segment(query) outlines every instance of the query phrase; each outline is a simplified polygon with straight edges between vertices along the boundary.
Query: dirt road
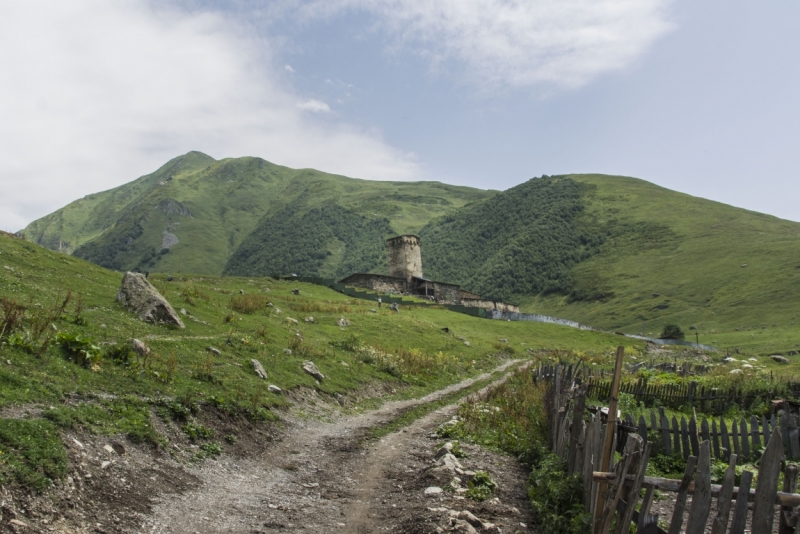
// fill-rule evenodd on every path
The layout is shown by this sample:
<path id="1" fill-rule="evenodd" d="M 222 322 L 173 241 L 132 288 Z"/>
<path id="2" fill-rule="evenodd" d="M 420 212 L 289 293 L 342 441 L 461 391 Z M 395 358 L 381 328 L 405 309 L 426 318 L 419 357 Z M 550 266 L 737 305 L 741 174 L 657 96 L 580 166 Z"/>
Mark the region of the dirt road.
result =
<path id="1" fill-rule="evenodd" d="M 295 414 L 291 415 L 281 436 L 267 446 L 261 457 L 244 460 L 228 457 L 208 464 L 192 473 L 201 481 L 193 490 L 161 496 L 135 531 L 173 534 L 219 532 L 264 533 L 298 531 L 320 533 L 340 532 L 351 533 L 395 532 L 423 533 L 448 531 L 455 522 L 448 517 L 462 510 L 469 510 L 482 521 L 495 523 L 494 532 L 529 532 L 531 521 L 524 490 L 525 471 L 512 459 L 471 446 L 464 447 L 469 456 L 461 461 L 465 470 L 488 470 L 501 486 L 494 499 L 479 504 L 449 491 L 426 496 L 425 488 L 443 484 L 432 472 L 436 447 L 442 441 L 429 436 L 435 428 L 455 414 L 457 405 L 451 405 L 418 419 L 409 426 L 378 440 L 364 440 L 371 428 L 394 419 L 416 405 L 432 402 L 490 376 L 484 375 L 446 388 L 419 399 L 387 403 L 379 409 L 359 416 L 343 417 L 329 423 Z M 511 360 L 494 371 L 502 371 L 517 363 Z"/>

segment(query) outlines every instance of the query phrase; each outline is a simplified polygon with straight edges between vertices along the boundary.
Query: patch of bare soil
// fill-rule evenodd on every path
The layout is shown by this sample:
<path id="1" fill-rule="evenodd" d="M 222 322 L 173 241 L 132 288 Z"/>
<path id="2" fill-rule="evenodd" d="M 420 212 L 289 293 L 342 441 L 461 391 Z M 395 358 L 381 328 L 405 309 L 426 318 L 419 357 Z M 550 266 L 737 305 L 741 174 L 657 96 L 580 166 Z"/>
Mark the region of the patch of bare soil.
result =
<path id="1" fill-rule="evenodd" d="M 236 436 L 235 444 L 225 444 L 225 454 L 217 460 L 206 459 L 200 464 L 190 462 L 199 446 L 188 441 L 177 425 L 154 418 L 161 432 L 171 440 L 163 449 L 95 436 L 66 435 L 70 460 L 70 476 L 42 497 L 4 490 L 0 497 L 0 532 L 127 533 L 195 533 L 218 532 L 265 533 L 298 531 L 320 533 L 340 532 L 353 533 L 394 532 L 413 533 L 489 531 L 509 533 L 534 531 L 525 489 L 526 470 L 512 458 L 464 444 L 468 456 L 461 460 L 463 489 L 470 471 L 487 470 L 500 486 L 492 499 L 481 502 L 469 500 L 453 488 L 430 496 L 424 491 L 431 486 L 446 488 L 455 474 L 442 469 L 434 454 L 441 443 L 432 432 L 455 413 L 455 404 L 420 418 L 407 427 L 378 440 L 369 438 L 371 428 L 391 421 L 417 405 L 433 402 L 489 376 L 485 375 L 450 386 L 420 399 L 387 403 L 379 409 L 356 416 L 346 416 L 334 399 L 310 399 L 289 411 L 281 423 L 267 428 L 208 409 L 199 416 L 202 423 L 214 428 L 218 438 Z M 506 362 L 499 371 L 517 362 Z"/>

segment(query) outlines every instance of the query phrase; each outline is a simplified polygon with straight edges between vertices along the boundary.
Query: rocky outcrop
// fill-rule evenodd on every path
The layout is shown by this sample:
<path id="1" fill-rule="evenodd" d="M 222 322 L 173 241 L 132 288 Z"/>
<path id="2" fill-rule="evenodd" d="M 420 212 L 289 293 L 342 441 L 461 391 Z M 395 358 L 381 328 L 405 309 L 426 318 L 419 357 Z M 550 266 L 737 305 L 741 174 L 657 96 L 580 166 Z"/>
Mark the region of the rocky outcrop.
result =
<path id="1" fill-rule="evenodd" d="M 136 313 L 142 321 L 151 322 L 157 324 L 166 324 L 186 328 L 178 315 L 169 303 L 147 279 L 143 274 L 128 272 L 124 276 L 116 299 L 130 311 Z"/>
<path id="2" fill-rule="evenodd" d="M 316 380 L 321 381 L 325 378 L 324 376 L 317 367 L 312 361 L 307 361 L 303 364 L 302 368 L 304 371 L 316 379 Z"/>

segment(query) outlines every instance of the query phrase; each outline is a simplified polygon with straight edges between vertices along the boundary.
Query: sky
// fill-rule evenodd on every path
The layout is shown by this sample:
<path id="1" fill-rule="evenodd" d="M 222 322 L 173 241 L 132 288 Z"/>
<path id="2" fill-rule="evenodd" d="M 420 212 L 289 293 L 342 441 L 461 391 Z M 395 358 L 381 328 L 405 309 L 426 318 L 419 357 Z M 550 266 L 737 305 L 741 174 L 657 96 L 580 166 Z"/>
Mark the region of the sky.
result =
<path id="1" fill-rule="evenodd" d="M 82 196 L 126 183 L 189 151 L 199 150 L 216 158 L 258 156 L 275 163 L 376 180 L 433 180 L 488 189 L 506 189 L 536 176 L 588 172 L 635 176 L 668 188 L 800 222 L 800 68 L 800 2 L 777 0 L 756 3 L 737 0 L 352 0 L 215 1 L 209 0 L 4 0 L 0 14 L 0 229 L 12 232 Z"/>

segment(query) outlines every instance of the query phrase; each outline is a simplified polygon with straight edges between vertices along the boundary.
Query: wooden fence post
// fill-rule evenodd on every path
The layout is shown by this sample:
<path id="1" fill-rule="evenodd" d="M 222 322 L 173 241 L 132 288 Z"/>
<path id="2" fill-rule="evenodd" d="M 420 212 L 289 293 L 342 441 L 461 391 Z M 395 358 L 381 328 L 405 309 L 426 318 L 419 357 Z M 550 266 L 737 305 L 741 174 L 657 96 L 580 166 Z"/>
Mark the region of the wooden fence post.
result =
<path id="1" fill-rule="evenodd" d="M 686 466 L 683 478 L 682 478 L 677 496 L 672 518 L 668 534 L 680 534 L 683 522 L 683 518 L 689 486 L 692 480 L 694 474 L 694 470 L 697 462 L 697 457 L 689 456 Z"/>
<path id="2" fill-rule="evenodd" d="M 732 496 L 735 483 L 735 476 L 736 456 L 732 455 L 727 469 L 724 476 L 723 481 L 717 501 L 717 513 L 713 521 L 712 526 L 711 534 L 725 534 L 728 525 L 732 500 Z"/>
<path id="3" fill-rule="evenodd" d="M 613 381 L 612 381 L 606 432 L 600 464 L 600 470 L 607 473 L 613 454 L 613 444 L 616 431 L 616 420 L 619 389 L 624 356 L 624 347 L 618 346 L 616 354 L 616 358 Z M 593 531 L 599 534 L 601 531 L 601 519 L 606 505 L 605 494 L 605 484 L 602 483 L 598 485 L 597 501 L 595 507 L 595 511 L 593 527 Z"/>
<path id="4" fill-rule="evenodd" d="M 687 523 L 686 534 L 703 534 L 706 522 L 709 516 L 711 505 L 711 477 L 710 468 L 711 462 L 709 441 L 703 441 L 699 446 L 699 453 L 695 483 L 695 487 Z"/>
<path id="5" fill-rule="evenodd" d="M 775 429 L 761 459 L 756 485 L 756 496 L 753 510 L 752 527 L 752 534 L 770 534 L 772 529 L 778 480 L 781 470 L 781 464 L 784 458 L 781 433 L 779 429 Z"/>
<path id="6" fill-rule="evenodd" d="M 779 534 L 792 534 L 796 531 L 795 527 L 798 522 L 796 517 L 792 517 L 793 506 L 782 506 L 780 510 L 779 525 Z M 784 474 L 783 492 L 787 493 L 795 493 L 797 488 L 798 476 L 800 469 L 797 465 L 787 465 Z M 794 520 L 794 525 L 790 523 L 790 519 Z"/>

